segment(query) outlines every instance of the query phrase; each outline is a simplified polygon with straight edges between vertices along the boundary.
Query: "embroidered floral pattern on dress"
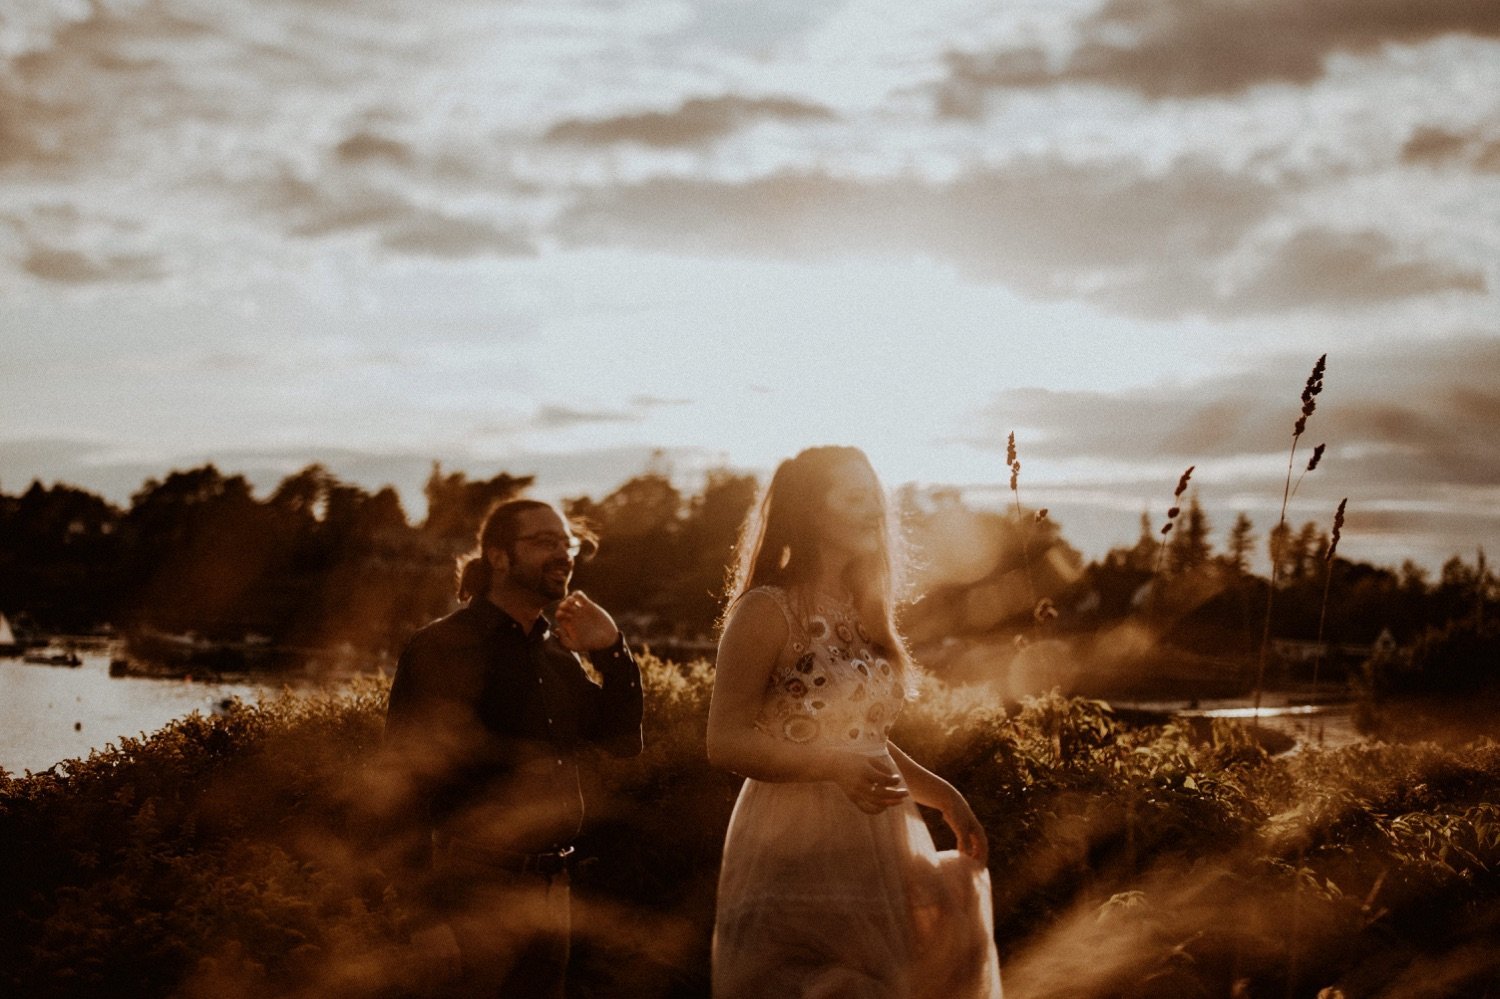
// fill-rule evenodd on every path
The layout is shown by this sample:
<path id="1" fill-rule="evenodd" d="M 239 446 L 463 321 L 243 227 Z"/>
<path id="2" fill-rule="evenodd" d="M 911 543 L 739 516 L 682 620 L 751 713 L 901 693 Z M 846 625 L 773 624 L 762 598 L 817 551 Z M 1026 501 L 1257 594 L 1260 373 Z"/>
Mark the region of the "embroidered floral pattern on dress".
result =
<path id="1" fill-rule="evenodd" d="M 793 633 L 789 645 L 795 658 L 772 673 L 760 719 L 761 730 L 790 742 L 880 748 L 903 705 L 904 692 L 888 659 L 876 657 L 882 650 L 859 621 L 851 607 L 819 607 L 803 621 L 794 610 L 785 592 L 768 586 L 763 590 L 777 600 Z"/>

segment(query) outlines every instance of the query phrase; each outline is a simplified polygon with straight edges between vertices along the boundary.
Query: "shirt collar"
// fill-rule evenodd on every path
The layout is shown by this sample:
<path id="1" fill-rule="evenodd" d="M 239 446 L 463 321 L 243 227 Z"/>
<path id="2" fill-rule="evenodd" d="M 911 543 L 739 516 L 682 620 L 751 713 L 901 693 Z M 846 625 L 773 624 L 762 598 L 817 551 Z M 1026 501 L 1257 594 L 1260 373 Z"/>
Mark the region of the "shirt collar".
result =
<path id="1" fill-rule="evenodd" d="M 550 635 L 551 629 L 550 623 L 546 615 L 541 615 L 529 632 L 520 622 L 489 600 L 481 596 L 476 596 L 470 600 L 468 607 L 480 626 L 487 632 L 500 631 L 518 636 L 529 641 L 543 641 Z"/>

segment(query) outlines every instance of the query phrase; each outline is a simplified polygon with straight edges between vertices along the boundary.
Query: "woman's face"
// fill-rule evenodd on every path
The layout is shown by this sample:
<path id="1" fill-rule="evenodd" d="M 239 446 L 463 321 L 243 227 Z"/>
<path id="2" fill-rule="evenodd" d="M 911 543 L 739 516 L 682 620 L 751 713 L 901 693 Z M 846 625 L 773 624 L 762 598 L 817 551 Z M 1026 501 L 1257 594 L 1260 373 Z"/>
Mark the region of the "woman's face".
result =
<path id="1" fill-rule="evenodd" d="M 867 464 L 856 459 L 850 459 L 840 464 L 835 471 L 825 499 L 819 525 L 822 546 L 828 554 L 852 558 L 876 553 L 879 549 L 884 523 L 883 503 L 879 482 Z"/>

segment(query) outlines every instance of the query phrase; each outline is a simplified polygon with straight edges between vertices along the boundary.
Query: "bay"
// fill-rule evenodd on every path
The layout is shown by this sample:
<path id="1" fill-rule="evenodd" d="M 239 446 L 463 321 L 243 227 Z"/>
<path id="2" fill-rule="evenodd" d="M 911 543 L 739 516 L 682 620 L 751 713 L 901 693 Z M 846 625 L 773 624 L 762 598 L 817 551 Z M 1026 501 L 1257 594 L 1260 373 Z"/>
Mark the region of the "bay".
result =
<path id="1" fill-rule="evenodd" d="M 0 767 L 14 775 L 43 771 L 66 759 L 85 757 L 125 737 L 135 738 L 154 732 L 175 719 L 197 712 L 208 715 L 225 699 L 237 697 L 252 704 L 279 690 L 281 686 L 222 680 L 203 681 L 188 679 L 109 675 L 110 653 L 106 650 L 82 650 L 79 667 L 33 664 L 17 659 L 0 659 Z"/>

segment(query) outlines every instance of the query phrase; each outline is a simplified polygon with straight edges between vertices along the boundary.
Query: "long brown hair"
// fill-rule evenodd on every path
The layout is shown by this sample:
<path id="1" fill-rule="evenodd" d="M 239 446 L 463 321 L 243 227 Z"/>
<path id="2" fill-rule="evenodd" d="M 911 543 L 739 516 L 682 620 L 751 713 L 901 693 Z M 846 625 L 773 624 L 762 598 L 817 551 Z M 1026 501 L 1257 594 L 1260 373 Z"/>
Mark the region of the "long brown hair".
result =
<path id="1" fill-rule="evenodd" d="M 759 586 L 772 585 L 785 589 L 796 607 L 804 613 L 810 610 L 811 590 L 819 571 L 821 539 L 817 516 L 824 507 L 840 466 L 857 461 L 875 477 L 867 457 L 858 447 L 823 446 L 806 449 L 781 462 L 743 526 L 727 591 L 729 596 L 725 617 L 745 593 Z M 909 690 L 913 686 L 915 667 L 895 621 L 895 609 L 902 582 L 903 559 L 899 536 L 883 493 L 879 495 L 882 523 L 876 552 L 854 559 L 846 569 L 843 581 L 853 595 L 860 620 L 884 648 Z"/>

